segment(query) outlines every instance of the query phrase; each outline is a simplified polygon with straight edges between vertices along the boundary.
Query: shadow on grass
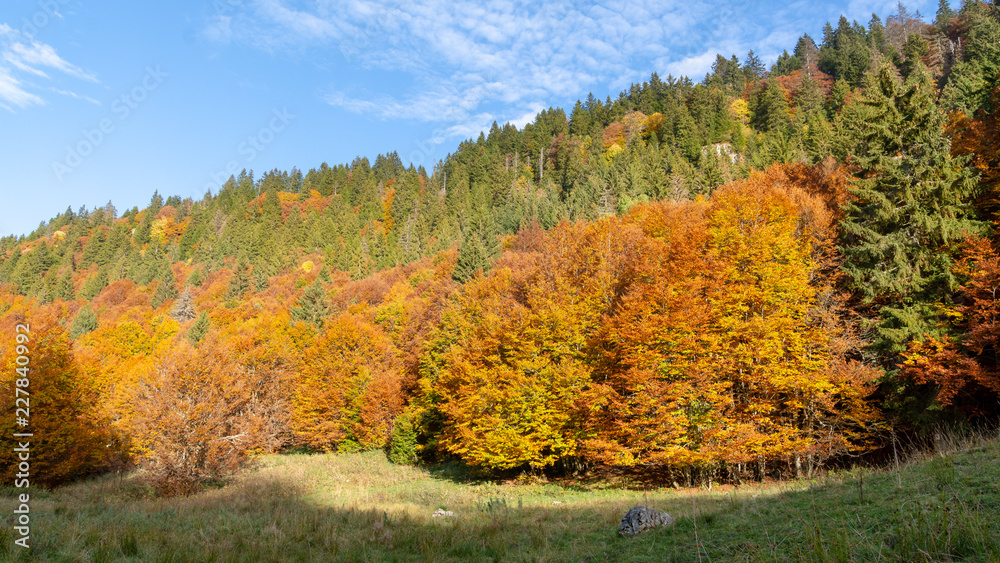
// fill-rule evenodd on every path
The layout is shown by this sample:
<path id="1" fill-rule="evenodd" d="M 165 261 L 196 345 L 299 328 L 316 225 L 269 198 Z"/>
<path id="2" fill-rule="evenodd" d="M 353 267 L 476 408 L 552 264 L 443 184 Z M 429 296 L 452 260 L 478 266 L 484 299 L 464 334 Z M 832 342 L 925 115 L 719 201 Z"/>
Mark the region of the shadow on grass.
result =
<path id="1" fill-rule="evenodd" d="M 102 478 L 40 495 L 32 504 L 32 549 L 29 553 L 13 545 L 13 530 L 8 525 L 0 529 L 0 559 L 7 561 L 51 560 L 92 561 L 693 561 L 701 558 L 719 560 L 911 560 L 924 551 L 935 560 L 996 558 L 999 491 L 995 448 L 904 467 L 899 473 L 867 474 L 850 474 L 814 485 L 788 484 L 778 488 L 723 492 L 603 490 L 569 491 L 559 504 L 530 486 L 491 485 L 474 480 L 465 467 L 448 465 L 424 470 L 394 466 L 373 455 L 275 457 L 227 485 L 184 498 L 153 498 L 137 479 Z M 676 525 L 627 540 L 616 535 L 621 514 L 640 503 L 675 515 Z M 454 516 L 432 516 L 442 498 Z M 421 503 L 421 489 L 433 490 L 435 500 Z M 507 502 L 515 496 L 527 502 Z"/>

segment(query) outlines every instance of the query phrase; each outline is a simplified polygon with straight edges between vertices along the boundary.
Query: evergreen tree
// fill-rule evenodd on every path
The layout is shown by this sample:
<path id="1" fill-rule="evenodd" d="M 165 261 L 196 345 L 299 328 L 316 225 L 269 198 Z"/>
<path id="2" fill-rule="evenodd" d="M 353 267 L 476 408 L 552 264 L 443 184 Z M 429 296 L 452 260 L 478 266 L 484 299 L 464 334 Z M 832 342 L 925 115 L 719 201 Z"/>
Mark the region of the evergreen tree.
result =
<path id="1" fill-rule="evenodd" d="M 899 66 L 899 70 L 904 78 L 909 77 L 919 66 L 923 64 L 922 60 L 930 53 L 930 44 L 917 33 L 911 33 L 905 43 L 903 49 L 904 58 L 902 62 Z"/>
<path id="2" fill-rule="evenodd" d="M 757 129 L 764 132 L 784 132 L 789 125 L 788 104 L 783 90 L 777 80 L 769 79 L 765 87 L 756 98 L 754 106 L 754 124 Z"/>
<path id="3" fill-rule="evenodd" d="M 947 32 L 949 22 L 956 15 L 950 6 L 948 0 L 939 0 L 935 21 L 935 26 L 943 33 Z"/>
<path id="4" fill-rule="evenodd" d="M 19 292 L 24 295 L 30 295 L 42 287 L 45 275 L 53 264 L 54 260 L 48 245 L 44 243 L 35 245 L 33 249 L 22 257 L 11 275 L 11 279 L 18 287 Z"/>
<path id="5" fill-rule="evenodd" d="M 108 277 L 106 269 L 101 269 L 95 274 L 88 278 L 81 289 L 80 294 L 80 298 L 90 301 L 100 293 L 108 284 Z"/>
<path id="6" fill-rule="evenodd" d="M 793 57 L 801 62 L 802 67 L 808 72 L 812 66 L 817 64 L 818 56 L 818 49 L 813 39 L 808 34 L 804 34 L 798 41 L 793 52 Z"/>
<path id="7" fill-rule="evenodd" d="M 465 235 L 459 250 L 458 259 L 453 274 L 453 279 L 461 283 L 468 281 L 479 271 L 488 272 L 492 266 L 492 261 L 499 253 L 499 247 L 495 230 L 486 220 L 478 220 Z"/>
<path id="8" fill-rule="evenodd" d="M 89 305 L 82 307 L 71 323 L 69 332 L 72 338 L 77 338 L 82 335 L 90 332 L 96 329 L 99 325 L 97 316 L 92 310 Z"/>
<path id="9" fill-rule="evenodd" d="M 67 300 L 74 300 L 75 294 L 72 279 L 72 268 L 67 267 L 64 274 L 59 277 L 53 289 L 53 292 L 51 296 L 53 300 L 60 299 Z"/>
<path id="10" fill-rule="evenodd" d="M 191 285 L 196 287 L 200 287 L 205 280 L 206 276 L 204 268 L 200 267 L 193 271 L 188 279 L 188 281 Z"/>
<path id="11" fill-rule="evenodd" d="M 211 324 L 210 320 L 206 312 L 203 311 L 198 317 L 196 321 L 192 324 L 188 332 L 187 337 L 195 346 L 206 336 L 209 331 Z"/>
<path id="12" fill-rule="evenodd" d="M 802 69 L 802 63 L 801 61 L 784 50 L 781 55 L 779 55 L 776 61 L 772 66 L 769 76 L 774 77 L 788 75 L 797 70 Z"/>
<path id="13" fill-rule="evenodd" d="M 800 122 L 804 122 L 813 114 L 821 113 L 823 109 L 824 97 L 817 81 L 807 74 L 804 73 L 799 88 L 796 90 L 794 98 L 796 107 L 796 117 Z"/>
<path id="14" fill-rule="evenodd" d="M 988 101 L 990 91 L 1000 83 L 1000 6 L 994 5 L 988 6 L 981 2 L 970 2 L 963 3 L 961 18 L 963 25 L 968 27 L 968 33 L 962 44 L 964 59 L 953 66 L 948 81 L 941 95 L 943 108 L 948 109 L 959 109 L 971 116 Z"/>
<path id="15" fill-rule="evenodd" d="M 865 29 L 856 23 L 853 25 L 842 15 L 836 29 L 830 28 L 828 23 L 824 30 L 824 40 L 817 57 L 819 69 L 838 78 L 844 78 L 851 86 L 859 86 L 865 73 L 871 65 L 872 54 L 870 42 Z"/>
<path id="16" fill-rule="evenodd" d="M 193 297 L 190 288 L 186 288 L 176 301 L 170 313 L 170 317 L 179 322 L 184 322 L 196 317 L 193 301 Z"/>
<path id="17" fill-rule="evenodd" d="M 259 292 L 264 291 L 269 288 L 270 284 L 269 283 L 268 277 L 264 272 L 262 268 L 254 268 L 253 280 L 254 288 Z"/>
<path id="18" fill-rule="evenodd" d="M 905 349 L 906 342 L 937 331 L 936 304 L 947 300 L 957 284 L 951 269 L 956 246 L 965 234 L 979 230 L 979 223 L 970 219 L 969 198 L 974 194 L 975 180 L 950 154 L 949 142 L 943 131 L 943 117 L 934 102 L 927 70 L 920 69 L 902 86 L 887 63 L 869 75 L 864 95 L 845 108 L 844 124 L 850 163 L 855 168 L 854 199 L 845 206 L 846 216 L 842 222 L 844 263 L 843 268 L 864 300 L 877 308 L 881 317 L 874 347 L 895 354 Z"/>
<path id="19" fill-rule="evenodd" d="M 851 92 L 851 88 L 845 79 L 837 79 L 825 104 L 825 108 L 829 119 L 834 119 L 838 114 L 846 101 L 847 97 Z"/>
<path id="20" fill-rule="evenodd" d="M 331 310 L 326 296 L 326 292 L 322 283 L 317 279 L 306 290 L 296 303 L 290 310 L 290 314 L 293 319 L 310 323 L 321 328 L 325 319 Z"/>
<path id="21" fill-rule="evenodd" d="M 764 65 L 760 58 L 751 49 L 748 53 L 744 62 L 743 69 L 744 74 L 748 80 L 752 82 L 757 80 L 763 76 L 765 71 Z"/>
<path id="22" fill-rule="evenodd" d="M 249 290 L 251 281 L 249 269 L 250 269 L 249 263 L 244 259 L 241 259 L 238 264 L 230 280 L 227 295 L 227 299 L 238 299 Z"/>
<path id="23" fill-rule="evenodd" d="M 156 278 L 156 287 L 152 301 L 153 307 L 158 307 L 164 303 L 177 297 L 178 294 L 175 285 L 175 278 L 171 268 L 168 263 L 164 263 L 160 268 L 160 272 Z"/>

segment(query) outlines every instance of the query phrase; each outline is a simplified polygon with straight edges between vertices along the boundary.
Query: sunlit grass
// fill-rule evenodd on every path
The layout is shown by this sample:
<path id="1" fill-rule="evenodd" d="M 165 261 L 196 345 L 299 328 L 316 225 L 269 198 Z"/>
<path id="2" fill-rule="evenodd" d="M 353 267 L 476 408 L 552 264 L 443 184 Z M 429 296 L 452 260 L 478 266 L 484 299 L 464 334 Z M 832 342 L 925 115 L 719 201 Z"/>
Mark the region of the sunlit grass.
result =
<path id="1" fill-rule="evenodd" d="M 15 546 L 10 524 L 0 531 L 0 559 L 12 561 L 479 561 L 872 561 L 1000 561 L 1000 449 L 994 435 L 970 441 L 942 440 L 938 453 L 910 454 L 904 464 L 877 472 L 862 469 L 826 474 L 813 481 L 697 490 L 638 490 L 595 484 L 554 484 L 530 479 L 505 482 L 470 480 L 457 468 L 414 468 L 389 464 L 381 452 L 337 455 L 292 454 L 266 457 L 230 483 L 187 498 L 160 499 L 135 475 L 105 477 L 32 496 L 32 553 Z M 616 536 L 618 522 L 628 508 L 641 503 L 675 515 L 676 526 L 627 539 Z M 438 508 L 454 512 L 453 517 L 432 517 Z M 4 503 L 14 504 L 8 489 Z"/>

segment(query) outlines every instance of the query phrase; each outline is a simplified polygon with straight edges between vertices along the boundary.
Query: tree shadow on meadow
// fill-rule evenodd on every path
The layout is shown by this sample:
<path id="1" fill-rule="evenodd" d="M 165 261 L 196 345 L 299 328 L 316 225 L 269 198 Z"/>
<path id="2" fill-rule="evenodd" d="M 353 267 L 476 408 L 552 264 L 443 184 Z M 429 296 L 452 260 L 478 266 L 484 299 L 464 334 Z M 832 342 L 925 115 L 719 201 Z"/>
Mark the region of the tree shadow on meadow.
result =
<path id="1" fill-rule="evenodd" d="M 572 488 L 550 483 L 543 486 L 479 482 L 460 465 L 419 469 L 392 465 L 373 455 L 277 457 L 227 483 L 188 497 L 158 498 L 138 479 L 108 476 L 41 494 L 32 504 L 32 551 L 15 548 L 11 526 L 0 527 L 0 560 L 169 561 L 689 561 L 701 558 L 749 560 L 821 559 L 826 552 L 852 557 L 898 558 L 922 548 L 965 558 L 991 555 L 988 541 L 995 535 L 1000 489 L 989 489 L 994 475 L 976 469 L 974 461 L 936 461 L 919 475 L 903 476 L 901 489 L 894 475 L 867 475 L 861 487 L 859 475 L 823 482 L 719 491 L 596 487 L 592 482 Z M 675 525 L 626 539 L 616 534 L 622 514 L 638 504 L 673 514 Z M 917 498 L 924 489 L 955 499 L 935 508 L 935 497 Z M 987 492 L 969 496 L 975 487 Z"/>

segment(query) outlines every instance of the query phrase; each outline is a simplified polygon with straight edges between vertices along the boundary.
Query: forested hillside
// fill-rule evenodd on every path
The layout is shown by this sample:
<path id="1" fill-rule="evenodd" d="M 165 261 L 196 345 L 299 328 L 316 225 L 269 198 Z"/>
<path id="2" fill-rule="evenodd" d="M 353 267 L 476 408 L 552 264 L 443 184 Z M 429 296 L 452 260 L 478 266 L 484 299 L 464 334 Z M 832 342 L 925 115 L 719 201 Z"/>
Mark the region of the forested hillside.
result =
<path id="1" fill-rule="evenodd" d="M 16 323 L 29 324 L 33 480 L 50 486 L 96 472 L 141 465 L 163 493 L 186 493 L 233 470 L 256 453 L 295 448 L 328 451 L 384 450 L 399 464 L 456 458 L 487 471 L 604 466 L 652 466 L 690 479 L 703 475 L 733 479 L 807 474 L 828 460 L 882 446 L 897 432 L 922 433 L 937 423 L 994 420 L 1000 395 L 1000 5 L 968 0 L 955 12 L 942 0 L 933 22 L 900 8 L 884 21 L 827 23 L 819 42 L 805 34 L 768 69 L 752 51 L 743 59 L 720 56 L 703 80 L 653 76 L 611 100 L 589 96 L 569 110 L 549 108 L 521 130 L 507 123 L 464 143 L 431 171 L 406 165 L 395 153 L 302 171 L 243 172 L 200 200 L 154 195 L 146 209 L 68 209 L 27 236 L 0 239 L 0 317 L 2 384 L 10 396 L 27 385 L 13 337 Z M 20 431 L 11 401 L 0 424 L 6 437 Z M 8 478 L 15 472 L 13 446 L 0 452 Z"/>

